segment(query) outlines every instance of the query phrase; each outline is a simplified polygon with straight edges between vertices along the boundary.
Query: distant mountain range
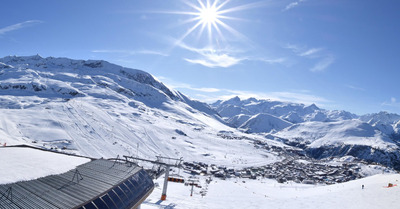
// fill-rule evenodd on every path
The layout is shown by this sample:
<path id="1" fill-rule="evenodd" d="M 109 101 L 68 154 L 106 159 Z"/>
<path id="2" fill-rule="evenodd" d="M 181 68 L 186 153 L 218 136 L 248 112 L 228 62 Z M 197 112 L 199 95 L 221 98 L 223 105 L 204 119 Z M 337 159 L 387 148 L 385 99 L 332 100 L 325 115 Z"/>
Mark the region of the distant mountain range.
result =
<path id="1" fill-rule="evenodd" d="M 399 161 L 400 157 L 399 147 L 400 141 L 400 115 L 384 112 L 359 116 L 346 111 L 330 110 L 326 110 L 319 108 L 314 104 L 308 105 L 277 101 L 263 100 L 252 98 L 241 100 L 238 96 L 225 101 L 218 101 L 210 105 L 222 116 L 227 123 L 234 127 L 247 133 L 256 133 L 264 135 L 267 138 L 284 142 L 285 144 L 301 148 L 305 150 L 309 156 L 316 158 L 324 158 L 328 157 L 350 155 L 369 161 L 378 162 L 387 165 L 393 166 L 399 169 L 400 163 Z"/>
<path id="2" fill-rule="evenodd" d="M 314 121 L 321 122 L 333 122 L 337 121 L 357 119 L 369 124 L 374 128 L 379 130 L 388 135 L 396 135 L 400 133 L 400 115 L 384 112 L 370 114 L 359 116 L 346 111 L 334 110 L 325 110 L 318 107 L 314 104 L 308 105 L 286 102 L 267 100 L 259 100 L 255 98 L 251 98 L 242 100 L 238 97 L 235 97 L 225 101 L 220 100 L 210 105 L 219 113 L 219 115 L 232 126 L 252 133 L 275 133 L 287 127 L 291 124 L 295 124 Z M 262 126 L 265 128 L 261 129 L 253 127 L 263 123 L 268 124 L 268 123 L 276 125 L 274 127 Z M 276 121 L 271 123 L 270 121 Z"/>
<path id="3" fill-rule="evenodd" d="M 245 166 L 275 162 L 282 157 L 279 153 L 259 149 L 252 143 L 259 141 L 283 148 L 292 147 L 303 150 L 307 155 L 316 159 L 350 155 L 369 162 L 376 162 L 400 170 L 399 138 L 400 140 L 400 115 L 383 112 L 360 116 L 344 111 L 319 109 L 315 104 L 308 105 L 251 98 L 243 100 L 237 97 L 224 101 L 218 101 L 210 105 L 190 98 L 179 92 L 169 88 L 148 73 L 97 60 L 76 60 L 65 58 L 42 57 L 37 56 L 8 56 L 0 59 L 0 143 L 15 144 L 31 144 L 45 148 L 62 150 L 94 157 L 115 157 L 122 154 L 145 156 L 150 158 L 160 154 L 172 157 L 183 157 L 187 160 L 193 160 L 225 165 L 229 165 L 241 163 Z"/>

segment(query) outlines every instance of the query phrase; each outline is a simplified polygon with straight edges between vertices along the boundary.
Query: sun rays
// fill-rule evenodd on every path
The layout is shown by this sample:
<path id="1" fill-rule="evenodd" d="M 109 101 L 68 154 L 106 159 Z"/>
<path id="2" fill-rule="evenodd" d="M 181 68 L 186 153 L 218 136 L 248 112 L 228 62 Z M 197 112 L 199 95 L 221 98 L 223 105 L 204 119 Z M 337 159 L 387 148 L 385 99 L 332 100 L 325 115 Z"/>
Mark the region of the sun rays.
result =
<path id="1" fill-rule="evenodd" d="M 175 27 L 179 28 L 178 37 L 170 38 L 172 44 L 169 50 L 172 50 L 177 47 L 187 50 L 196 55 L 196 58 L 187 58 L 185 53 L 185 61 L 195 64 L 200 64 L 207 67 L 228 67 L 239 64 L 242 61 L 249 58 L 237 55 L 242 52 L 241 46 L 246 45 L 246 47 L 252 46 L 252 41 L 234 28 L 243 27 L 236 23 L 245 22 L 249 23 L 251 21 L 241 18 L 244 13 L 240 13 L 244 10 L 265 6 L 266 1 L 259 1 L 238 5 L 240 2 L 232 2 L 229 0 L 180 0 L 184 4 L 180 11 L 165 11 L 160 13 L 182 16 L 178 20 Z"/>
<path id="2" fill-rule="evenodd" d="M 187 0 L 183 0 L 184 3 L 189 6 L 192 11 L 178 12 L 172 12 L 173 14 L 186 15 L 192 16 L 181 24 L 194 24 L 178 39 L 178 43 L 182 41 L 190 34 L 196 31 L 198 39 L 203 36 L 207 35 L 208 45 L 212 45 L 219 42 L 220 40 L 225 41 L 226 32 L 228 32 L 239 38 L 245 37 L 239 32 L 223 21 L 228 20 L 241 20 L 238 18 L 232 17 L 227 15 L 232 12 L 236 12 L 251 7 L 250 4 L 246 5 L 242 5 L 228 8 L 227 5 L 229 2 L 229 0 L 222 1 L 216 0 L 197 0 L 196 4 L 192 2 Z"/>

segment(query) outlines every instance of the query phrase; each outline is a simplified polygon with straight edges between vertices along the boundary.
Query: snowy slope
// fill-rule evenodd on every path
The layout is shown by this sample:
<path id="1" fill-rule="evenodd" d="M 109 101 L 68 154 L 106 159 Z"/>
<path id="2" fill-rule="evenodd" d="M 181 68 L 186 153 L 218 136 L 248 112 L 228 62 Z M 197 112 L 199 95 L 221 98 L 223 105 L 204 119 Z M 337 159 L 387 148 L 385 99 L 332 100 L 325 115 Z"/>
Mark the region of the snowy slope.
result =
<path id="1" fill-rule="evenodd" d="M 288 122 L 277 117 L 273 116 L 269 114 L 261 113 L 262 114 L 257 114 L 248 119 L 247 121 L 242 124 L 239 128 L 249 133 L 274 133 L 292 125 L 292 123 Z"/>
<path id="2" fill-rule="evenodd" d="M 400 170 L 400 151 L 398 143 L 370 125 L 357 119 L 332 122 L 307 122 L 294 125 L 272 135 L 288 144 L 303 148 L 309 156 L 316 158 L 323 158 L 335 156 L 344 156 L 349 155 L 371 162 L 376 162 Z"/>
<path id="3" fill-rule="evenodd" d="M 398 147 L 385 132 L 379 131 L 374 124 L 358 122 L 350 119 L 359 117 L 344 111 L 329 111 L 321 109 L 316 106 L 250 98 L 242 101 L 238 96 L 226 101 L 218 101 L 212 105 L 215 109 L 204 103 L 191 99 L 177 91 L 168 88 L 151 75 L 143 71 L 126 68 L 103 61 L 89 60 L 74 60 L 66 58 L 43 58 L 37 55 L 26 57 L 9 56 L 0 59 L 0 144 L 18 144 L 23 143 L 96 157 L 115 157 L 119 155 L 135 155 L 152 158 L 156 155 L 164 155 L 172 157 L 183 157 L 188 161 L 199 161 L 224 165 L 229 165 L 240 162 L 243 166 L 267 164 L 282 159 L 280 153 L 255 148 L 254 141 L 269 149 L 281 150 L 277 147 L 294 146 L 307 149 L 311 156 L 318 158 L 332 156 L 332 153 L 327 153 L 328 147 L 342 148 L 334 156 L 350 155 L 392 166 L 392 161 L 399 161 L 398 154 L 391 155 Z M 397 120 L 390 120 L 395 128 L 400 126 Z M 360 150 L 360 145 L 362 152 L 353 153 L 354 150 Z M 378 161 L 377 154 L 384 159 Z M 260 134 L 247 134 L 241 131 Z"/>
<path id="4" fill-rule="evenodd" d="M 399 138 L 400 130 L 400 115 L 395 114 L 386 112 L 381 112 L 377 113 L 364 115 L 360 117 L 360 120 L 364 121 L 368 123 L 384 133 L 390 135 L 397 135 L 397 138 Z"/>
<path id="5" fill-rule="evenodd" d="M 236 115 L 232 117 L 227 120 L 227 123 L 236 128 L 237 128 L 243 124 L 252 117 L 249 115 L 243 114 L 239 114 L 237 115 Z"/>
<path id="6" fill-rule="evenodd" d="M 242 100 L 238 97 L 234 97 L 225 101 L 218 101 L 211 105 L 232 127 L 240 127 L 245 121 L 235 119 L 240 115 L 246 115 L 250 117 L 261 113 L 275 116 L 292 123 L 299 123 L 312 121 L 329 122 L 354 119 L 358 119 L 369 124 L 376 129 L 389 136 L 390 137 L 400 140 L 400 115 L 386 112 L 382 112 L 358 116 L 349 112 L 341 110 L 325 110 L 319 108 L 314 104 L 308 106 L 301 104 L 268 100 L 262 100 L 251 98 Z"/>
<path id="7" fill-rule="evenodd" d="M 349 155 L 372 162 L 377 162 L 400 169 L 400 156 L 399 152 L 400 138 L 400 115 L 383 112 L 359 116 L 345 111 L 329 110 L 320 109 L 314 104 L 308 106 L 294 103 L 251 98 L 242 100 L 238 96 L 225 101 L 218 101 L 211 105 L 223 118 L 230 125 L 246 132 L 266 134 L 267 138 L 281 141 L 288 145 L 295 146 L 305 150 L 308 155 L 315 158 L 322 158 L 334 156 L 342 156 Z"/>
<path id="8" fill-rule="evenodd" d="M 389 208 L 398 208 L 399 204 L 400 186 L 384 188 L 390 183 L 399 185 L 400 178 L 399 174 L 377 175 L 354 181 L 333 185 L 326 186 L 304 185 L 294 183 L 286 184 L 279 184 L 275 181 L 266 179 L 252 180 L 233 179 L 227 180 L 214 179 L 209 185 L 200 179 L 202 189 L 195 187 L 193 196 L 190 196 L 190 187 L 184 186 L 182 184 L 170 183 L 168 187 L 167 200 L 160 202 L 161 191 L 160 187 L 156 188 L 142 206 L 143 209 L 169 208 L 180 209 L 199 209 L 203 208 L 214 209 L 229 209 L 236 208 L 257 209 L 261 208 L 300 209 L 320 208 L 329 209 L 366 209 Z M 200 194 L 201 190 L 207 191 L 205 197 Z M 162 179 L 159 179 L 157 184 L 162 185 Z M 364 185 L 364 190 L 360 187 Z"/>
<path id="9" fill-rule="evenodd" d="M 143 71 L 121 67 L 104 61 L 91 60 L 87 61 L 62 58 L 43 58 L 39 56 L 21 57 L 11 56 L 0 59 L 0 145 L 27 144 L 49 149 L 95 157 L 114 158 L 123 155 L 131 155 L 152 159 L 159 155 L 179 158 L 183 157 L 186 162 L 195 161 L 238 169 L 261 166 L 278 162 L 295 161 L 298 156 L 302 155 L 300 160 L 308 162 L 308 156 L 303 156 L 304 152 L 315 159 L 333 156 L 345 156 L 354 160 L 352 156 L 400 169 L 398 144 L 369 122 L 353 119 L 359 117 L 344 111 L 329 111 L 321 109 L 314 105 L 306 105 L 283 102 L 253 99 L 242 100 L 237 97 L 227 101 L 220 101 L 212 105 L 215 109 L 211 109 L 209 105 L 189 98 L 181 93 L 168 88 L 151 75 Z M 353 193 L 359 190 L 361 184 L 367 184 L 364 197 L 372 199 L 373 195 L 382 199 L 384 203 L 371 203 L 361 204 L 362 208 L 375 207 L 392 207 L 396 204 L 388 201 L 398 193 L 390 194 L 377 190 L 399 176 L 384 176 L 327 187 L 319 187 L 296 184 L 279 184 L 270 179 L 250 180 L 246 179 L 214 180 L 208 185 L 208 194 L 204 197 L 199 197 L 199 188 L 195 192 L 195 197 L 189 198 L 189 187 L 170 184 L 168 201 L 159 203 L 160 188 L 156 188 L 154 193 L 142 208 L 261 208 L 265 206 L 277 208 L 337 208 L 341 206 L 353 209 L 351 199 L 362 200 Z M 55 163 L 45 157 L 35 158 L 33 164 Z M 9 163 L 11 156 L 4 149 L 0 149 L 0 155 L 7 156 L 7 162 L 1 161 L 0 167 L 4 168 L 5 163 Z M 62 169 L 70 169 L 81 162 L 71 162 Z M 235 128 L 248 131 L 263 134 L 247 134 Z M 400 126 L 398 121 L 390 120 L 394 127 Z M 54 169 L 40 169 L 56 173 Z M 29 152 L 23 152 L 27 155 L 36 155 Z M 344 199 L 343 205 L 336 203 Z M 62 172 L 61 168 L 53 167 Z"/>
<path id="10" fill-rule="evenodd" d="M 28 96 L 31 95 L 39 95 L 42 97 L 58 97 L 67 98 L 83 96 L 91 96 L 100 98 L 112 96 L 117 96 L 109 91 L 105 91 L 105 89 L 114 91 L 123 96 L 131 97 L 144 103 L 148 106 L 161 108 L 164 102 L 171 100 L 184 102 L 195 109 L 199 108 L 211 116 L 217 114 L 207 104 L 191 100 L 178 92 L 170 89 L 160 82 L 155 79 L 152 75 L 140 70 L 126 68 L 103 61 L 89 60 L 75 60 L 64 58 L 54 58 L 52 57 L 44 58 L 38 55 L 34 56 L 24 57 L 9 56 L 0 59 L 0 63 L 6 63 L 7 68 L 3 68 L 0 72 L 1 78 L 0 89 L 7 90 L 8 94 Z"/>
<path id="11" fill-rule="evenodd" d="M 157 155 L 183 158 L 188 161 L 200 160 L 204 162 L 213 162 L 221 165 L 242 164 L 237 166 L 248 166 L 243 163 L 256 165 L 276 161 L 279 157 L 264 150 L 256 150 L 251 140 L 241 140 L 245 138 L 259 139 L 259 136 L 249 136 L 221 123 L 221 118 L 207 104 L 192 100 L 180 93 L 168 88 L 146 72 L 122 67 L 103 61 L 88 60 L 88 61 L 63 58 L 43 58 L 39 56 L 21 57 L 10 56 L 1 59 L 0 80 L 0 143 L 9 145 L 25 143 L 46 148 L 78 153 L 86 156 L 111 158 L 120 155 L 136 155 L 152 159 Z M 238 137 L 235 139 L 226 139 L 222 136 L 225 131 Z"/>
<path id="12" fill-rule="evenodd" d="M 351 120 L 346 120 L 334 122 L 307 122 L 294 125 L 275 134 L 275 136 L 286 139 L 305 143 L 314 148 L 323 146 L 349 144 L 352 145 L 361 145 L 370 146 L 379 149 L 392 149 L 397 147 L 393 141 L 378 131 L 368 124 L 356 119 Z"/>

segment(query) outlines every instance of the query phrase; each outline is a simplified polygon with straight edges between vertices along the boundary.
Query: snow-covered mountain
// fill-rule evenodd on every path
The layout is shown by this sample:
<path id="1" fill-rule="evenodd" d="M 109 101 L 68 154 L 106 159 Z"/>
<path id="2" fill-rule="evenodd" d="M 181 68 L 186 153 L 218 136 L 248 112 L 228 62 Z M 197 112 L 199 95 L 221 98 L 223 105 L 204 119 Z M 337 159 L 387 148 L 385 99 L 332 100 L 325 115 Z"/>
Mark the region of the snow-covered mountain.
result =
<path id="1" fill-rule="evenodd" d="M 278 140 L 283 142 L 288 145 L 298 147 L 304 149 L 308 156 L 315 158 L 323 158 L 327 157 L 351 155 L 370 162 L 377 162 L 400 169 L 400 157 L 399 140 L 400 116 L 396 114 L 392 114 L 385 112 L 360 116 L 344 111 L 335 111 L 320 109 L 314 104 L 308 106 L 301 104 L 267 100 L 260 100 L 252 98 L 241 100 L 238 96 L 225 101 L 218 101 L 211 105 L 223 118 L 230 125 L 246 132 L 265 134 L 267 138 Z"/>
<path id="2" fill-rule="evenodd" d="M 104 61 L 88 60 L 73 60 L 65 58 L 54 58 L 52 57 L 44 58 L 37 56 L 23 57 L 10 56 L 0 59 L 1 78 L 0 89 L 9 91 L 14 90 L 20 95 L 39 95 L 43 97 L 60 96 L 67 98 L 87 96 L 99 97 L 108 96 L 101 94 L 106 92 L 98 92 L 98 87 L 104 87 L 100 89 L 109 89 L 126 96 L 142 102 L 151 107 L 160 107 L 163 103 L 171 100 L 184 102 L 193 108 L 209 114 L 211 116 L 216 116 L 216 113 L 207 104 L 192 100 L 181 94 L 168 88 L 162 83 L 158 81 L 151 75 L 143 71 L 121 67 Z"/>
<path id="3" fill-rule="evenodd" d="M 289 144 L 302 147 L 309 155 L 315 158 L 323 158 L 335 156 L 343 156 L 350 155 L 372 162 L 376 162 L 398 168 L 400 156 L 400 150 L 398 144 L 393 140 L 383 133 L 367 123 L 361 121 L 357 119 L 345 120 L 333 122 L 306 122 L 294 125 L 279 132 L 273 135 Z"/>
<path id="4" fill-rule="evenodd" d="M 382 111 L 382 112 L 371 114 L 364 115 L 360 117 L 360 120 L 366 122 L 384 133 L 388 135 L 390 135 L 398 139 L 400 139 L 400 115 L 395 114 Z"/>
<path id="5" fill-rule="evenodd" d="M 300 123 L 308 121 L 330 121 L 345 120 L 357 118 L 357 115 L 344 111 L 333 110 L 333 111 L 321 109 L 314 104 L 308 106 L 301 104 L 286 102 L 267 100 L 260 100 L 253 98 L 242 100 L 237 96 L 225 101 L 218 101 L 210 105 L 227 121 L 240 114 L 243 115 L 247 115 L 250 117 L 262 113 L 271 115 L 282 119 L 291 123 Z M 240 127 L 245 121 L 241 124 L 230 124 L 236 127 Z"/>
<path id="6" fill-rule="evenodd" d="M 250 140 L 240 140 L 249 137 L 244 133 L 225 125 L 219 115 L 205 103 L 193 100 L 182 94 L 169 88 L 145 71 L 126 68 L 103 61 L 90 60 L 86 61 L 52 57 L 44 58 L 37 56 L 24 57 L 10 56 L 0 59 L 0 144 L 32 144 L 46 148 L 57 149 L 94 157 L 115 157 L 119 155 L 137 155 L 150 158 L 160 155 L 175 157 L 183 157 L 187 161 L 198 160 L 226 165 L 235 162 L 259 163 L 263 159 L 267 162 L 279 158 L 264 150 L 255 150 Z M 230 140 L 224 137 L 227 132 L 232 136 Z M 250 138 L 257 139 L 257 135 Z"/>
<path id="7" fill-rule="evenodd" d="M 241 129 L 249 133 L 256 133 L 265 132 L 263 133 L 275 132 L 283 129 L 292 125 L 293 124 L 282 119 L 269 114 L 264 113 L 260 113 L 251 117 L 245 122 L 241 125 L 240 124 L 239 129 Z"/>
<path id="8" fill-rule="evenodd" d="M 242 100 L 238 97 L 234 97 L 225 101 L 219 100 L 211 105 L 227 123 L 234 127 L 240 127 L 244 124 L 251 118 L 259 114 L 266 114 L 274 116 L 291 123 L 295 124 L 313 121 L 326 122 L 330 122 L 355 119 L 358 119 L 369 124 L 376 129 L 391 137 L 398 137 L 400 140 L 400 115 L 386 112 L 381 112 L 359 116 L 343 110 L 325 110 L 318 107 L 314 104 L 308 105 L 286 102 L 267 100 L 260 100 L 252 98 Z M 256 129 L 260 132 L 269 132 L 267 128 L 262 129 Z M 266 124 L 265 127 L 266 127 L 270 124 Z M 252 128 L 247 126 L 247 128 Z"/>
<path id="9" fill-rule="evenodd" d="M 376 114 L 360 116 L 344 111 L 333 111 L 321 109 L 316 106 L 251 98 L 242 101 L 238 96 L 226 101 L 219 101 L 211 105 L 191 99 L 183 94 L 168 87 L 146 72 L 114 65 L 105 61 L 89 60 L 74 60 L 66 58 L 41 57 L 37 55 L 25 57 L 9 56 L 0 59 L 0 144 L 32 144 L 46 148 L 62 150 L 93 157 L 115 157 L 119 155 L 136 155 L 149 158 L 160 155 L 222 165 L 242 167 L 272 163 L 286 158 L 287 153 L 305 153 L 312 158 L 337 157 L 349 155 L 372 162 L 378 162 L 400 170 L 399 144 L 398 137 L 400 124 L 398 115 L 383 112 Z"/>

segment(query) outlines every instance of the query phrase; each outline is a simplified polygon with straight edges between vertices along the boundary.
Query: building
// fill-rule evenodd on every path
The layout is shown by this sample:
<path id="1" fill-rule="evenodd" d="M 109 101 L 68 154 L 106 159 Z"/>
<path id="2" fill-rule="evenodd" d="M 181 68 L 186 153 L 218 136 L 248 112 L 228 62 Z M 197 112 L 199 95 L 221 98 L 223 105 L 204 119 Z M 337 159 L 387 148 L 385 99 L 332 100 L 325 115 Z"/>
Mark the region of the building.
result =
<path id="1" fill-rule="evenodd" d="M 0 184 L 0 209 L 4 209 L 25 208 L 30 209 L 48 208 L 83 209 L 124 208 L 138 208 L 143 201 L 149 196 L 154 188 L 153 182 L 150 176 L 141 168 L 135 165 L 128 163 L 118 162 L 102 159 L 96 159 L 80 165 L 74 169 L 64 173 L 56 175 L 51 175 L 28 181 L 22 181 L 6 184 Z"/>

